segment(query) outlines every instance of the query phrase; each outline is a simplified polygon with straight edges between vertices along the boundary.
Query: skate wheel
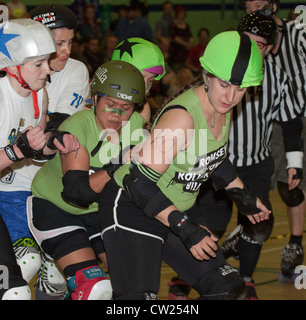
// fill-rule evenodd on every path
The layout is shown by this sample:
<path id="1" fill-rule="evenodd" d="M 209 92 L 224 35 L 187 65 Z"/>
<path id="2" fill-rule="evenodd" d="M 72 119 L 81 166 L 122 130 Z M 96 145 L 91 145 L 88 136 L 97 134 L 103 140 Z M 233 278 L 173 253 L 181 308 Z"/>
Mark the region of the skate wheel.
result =
<path id="1" fill-rule="evenodd" d="M 289 277 L 285 276 L 281 273 L 279 273 L 278 276 L 278 281 L 281 283 L 292 283 L 293 279 L 292 281 L 292 277 Z"/>
<path id="2" fill-rule="evenodd" d="M 295 283 L 296 278 L 301 274 L 299 274 L 293 273 L 292 276 L 292 282 Z"/>

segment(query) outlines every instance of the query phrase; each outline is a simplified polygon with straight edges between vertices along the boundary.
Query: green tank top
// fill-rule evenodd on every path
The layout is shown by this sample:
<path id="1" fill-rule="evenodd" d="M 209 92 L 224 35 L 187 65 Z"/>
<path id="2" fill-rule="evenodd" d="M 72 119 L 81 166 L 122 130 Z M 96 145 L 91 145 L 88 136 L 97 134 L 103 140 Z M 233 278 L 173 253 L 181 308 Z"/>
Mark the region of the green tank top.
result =
<path id="1" fill-rule="evenodd" d="M 218 141 L 216 140 L 209 129 L 206 119 L 203 114 L 199 100 L 192 88 L 185 92 L 173 100 L 165 107 L 160 115 L 164 113 L 166 109 L 172 106 L 180 106 L 186 108 L 193 118 L 194 122 L 194 132 L 192 141 L 188 148 L 184 151 L 179 152 L 164 174 L 162 175 L 157 184 L 161 190 L 175 205 L 179 210 L 184 211 L 192 207 L 196 200 L 201 184 L 208 179 L 215 169 L 220 165 L 227 155 L 227 150 L 228 136 L 230 121 L 230 113 L 226 113 L 226 124 L 222 130 L 222 138 Z M 116 182 L 122 187 L 121 181 L 126 172 L 126 168 L 119 168 L 115 175 Z M 153 128 L 158 120 L 158 117 L 153 125 Z"/>
<path id="2" fill-rule="evenodd" d="M 95 120 L 94 110 L 83 110 L 72 115 L 65 121 L 61 125 L 59 129 L 65 131 L 69 132 L 77 137 L 81 145 L 85 147 L 88 151 L 90 159 L 90 168 L 89 175 L 98 171 L 113 158 L 117 157 L 120 151 L 119 144 L 113 144 L 104 139 L 98 153 L 92 157 L 91 152 L 97 145 L 101 137 L 102 133 Z M 48 200 L 66 212 L 73 214 L 83 214 L 98 211 L 98 205 L 95 201 L 88 209 L 81 209 L 68 204 L 62 199 L 61 194 L 63 188 L 62 179 L 63 175 L 60 158 L 58 152 L 52 160 L 47 161 L 34 177 L 31 190 L 33 194 L 37 197 Z M 120 136 L 120 140 L 123 149 L 130 145 L 135 145 L 140 142 L 139 137 L 142 133 L 142 129 L 145 121 L 139 113 L 134 112 L 128 122 L 122 128 Z"/>

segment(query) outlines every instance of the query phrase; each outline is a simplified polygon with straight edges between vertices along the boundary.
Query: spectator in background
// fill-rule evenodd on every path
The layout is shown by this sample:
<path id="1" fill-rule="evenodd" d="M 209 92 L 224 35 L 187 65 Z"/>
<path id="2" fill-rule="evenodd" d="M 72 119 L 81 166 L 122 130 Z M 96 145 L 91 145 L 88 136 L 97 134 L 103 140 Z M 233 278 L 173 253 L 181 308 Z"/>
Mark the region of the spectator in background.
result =
<path id="1" fill-rule="evenodd" d="M 12 0 L 6 3 L 7 8 L 8 6 L 9 14 L 9 19 L 26 18 L 28 13 L 27 8 L 25 5 L 18 0 Z"/>
<path id="2" fill-rule="evenodd" d="M 137 37 L 142 38 L 149 41 L 154 41 L 154 35 L 151 27 L 147 20 L 141 16 L 141 12 L 140 7 L 136 4 L 131 4 L 128 8 L 127 13 L 127 17 L 119 20 L 114 30 L 114 34 L 118 37 L 120 41 L 133 37 Z"/>
<path id="3" fill-rule="evenodd" d="M 88 68 L 89 68 L 87 59 L 86 58 L 84 55 L 84 44 L 82 40 L 77 40 L 79 39 L 74 38 L 71 45 L 71 51 L 70 58 L 83 62 L 87 67 Z"/>
<path id="4" fill-rule="evenodd" d="M 113 53 L 113 52 L 119 43 L 119 39 L 114 35 L 108 35 L 105 39 L 102 45 L 102 49 L 101 47 L 103 57 L 102 59 L 104 63 L 111 60 Z"/>
<path id="5" fill-rule="evenodd" d="M 118 15 L 117 19 L 113 20 L 110 25 L 107 31 L 107 34 L 112 34 L 114 31 L 117 24 L 119 20 L 127 17 L 127 8 L 129 8 L 125 5 L 120 5 L 118 9 L 117 14 Z"/>
<path id="6" fill-rule="evenodd" d="M 167 92 L 168 97 L 172 97 L 180 90 L 184 87 L 191 83 L 194 78 L 192 71 L 188 68 L 184 67 L 177 71 L 176 77 L 172 77 L 169 88 Z"/>
<path id="7" fill-rule="evenodd" d="M 91 38 L 95 38 L 99 39 L 99 43 L 101 44 L 103 40 L 104 35 L 102 33 L 101 27 L 99 22 L 95 15 L 95 9 L 93 5 L 86 5 L 84 13 L 83 22 L 79 27 L 79 32 L 81 39 L 86 40 L 84 41 L 91 39 Z"/>
<path id="8" fill-rule="evenodd" d="M 169 52 L 169 63 L 173 70 L 176 71 L 185 66 L 185 62 L 189 52 L 192 47 L 194 39 L 193 38 L 189 24 L 185 20 L 187 16 L 186 9 L 182 6 L 178 6 L 175 11 L 175 19 L 170 24 L 169 29 L 170 27 L 171 40 Z"/>
<path id="9" fill-rule="evenodd" d="M 95 72 L 98 68 L 103 62 L 103 55 L 102 51 L 100 47 L 99 38 L 92 37 L 92 38 L 87 40 L 85 44 L 84 51 L 84 55 L 87 61 L 87 65 L 89 70 L 89 75 L 90 79 L 92 78 Z"/>
<path id="10" fill-rule="evenodd" d="M 85 8 L 87 5 L 87 4 L 86 0 L 74 0 L 72 4 L 71 3 L 70 8 L 74 13 L 77 19 L 79 25 L 83 23 L 83 20 Z"/>
<path id="11" fill-rule="evenodd" d="M 173 6 L 172 2 L 168 1 L 163 2 L 162 10 L 163 8 L 163 13 L 162 17 L 158 20 L 157 21 L 155 25 L 155 35 L 157 42 L 162 44 L 166 46 L 166 48 L 169 48 L 170 44 L 171 37 L 169 28 L 170 24 L 173 20 Z"/>
<path id="12" fill-rule="evenodd" d="M 198 36 L 199 43 L 192 47 L 188 55 L 185 63 L 188 68 L 192 71 L 195 76 L 199 75 L 201 71 L 201 67 L 199 59 L 203 54 L 206 47 L 210 39 L 209 37 L 210 35 L 209 30 L 206 28 L 201 28 L 198 32 L 197 36 Z"/>

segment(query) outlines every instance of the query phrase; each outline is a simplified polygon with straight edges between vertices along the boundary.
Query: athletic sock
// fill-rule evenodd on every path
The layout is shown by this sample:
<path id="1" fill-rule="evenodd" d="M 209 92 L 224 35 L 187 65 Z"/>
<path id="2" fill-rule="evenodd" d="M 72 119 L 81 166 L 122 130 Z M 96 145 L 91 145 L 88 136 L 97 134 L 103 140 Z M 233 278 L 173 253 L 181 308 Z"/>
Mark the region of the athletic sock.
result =
<path id="1" fill-rule="evenodd" d="M 252 276 L 255 270 L 260 254 L 262 246 L 262 244 L 249 242 L 244 239 L 240 237 L 239 239 L 238 246 L 239 251 L 240 267 L 240 275 L 243 277 L 248 277 L 252 278 Z"/>
<path id="2" fill-rule="evenodd" d="M 289 243 L 293 243 L 298 244 L 301 248 L 302 244 L 302 235 L 298 236 L 291 234 L 290 237 Z"/>
<path id="3" fill-rule="evenodd" d="M 85 268 L 91 267 L 94 266 L 99 266 L 99 264 L 97 260 L 95 259 L 91 260 L 90 260 L 74 264 L 70 265 L 65 268 L 64 268 L 63 272 L 67 278 L 68 279 L 74 276 L 75 276 L 76 272 Z"/>

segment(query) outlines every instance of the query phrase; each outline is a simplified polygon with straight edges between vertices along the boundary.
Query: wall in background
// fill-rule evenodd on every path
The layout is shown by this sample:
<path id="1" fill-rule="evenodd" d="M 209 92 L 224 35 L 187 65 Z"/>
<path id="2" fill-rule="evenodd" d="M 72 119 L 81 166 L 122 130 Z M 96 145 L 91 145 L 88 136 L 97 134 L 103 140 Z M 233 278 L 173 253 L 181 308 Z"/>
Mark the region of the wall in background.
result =
<path id="1" fill-rule="evenodd" d="M 230 28 L 236 28 L 237 24 L 243 13 L 238 7 L 238 0 L 214 0 L 216 1 L 208 0 L 176 0 L 171 2 L 175 5 L 182 5 L 187 9 L 188 13 L 187 21 L 191 27 L 195 40 L 197 32 L 201 27 L 205 27 L 209 29 L 212 36 Z M 161 10 L 161 6 L 164 1 L 158 0 L 147 0 L 149 11 L 148 20 L 154 31 L 155 22 L 160 18 L 162 13 Z M 278 14 L 278 17 L 287 18 L 290 10 L 298 5 L 305 4 L 305 0 L 281 0 L 281 9 Z M 45 3 L 54 3 L 68 5 L 68 6 L 73 2 L 70 0 L 54 0 L 50 1 L 46 0 L 45 1 L 33 0 L 22 0 L 20 1 L 30 8 Z M 100 0 L 100 4 L 110 3 L 113 18 L 116 18 L 116 10 L 119 5 L 130 3 L 126 0 Z M 86 1 L 90 4 L 90 0 Z"/>

